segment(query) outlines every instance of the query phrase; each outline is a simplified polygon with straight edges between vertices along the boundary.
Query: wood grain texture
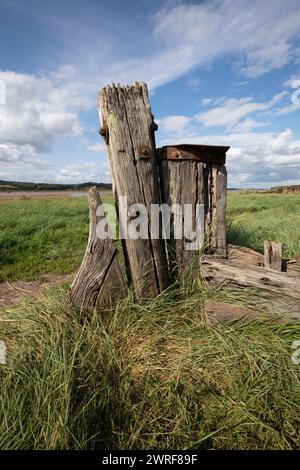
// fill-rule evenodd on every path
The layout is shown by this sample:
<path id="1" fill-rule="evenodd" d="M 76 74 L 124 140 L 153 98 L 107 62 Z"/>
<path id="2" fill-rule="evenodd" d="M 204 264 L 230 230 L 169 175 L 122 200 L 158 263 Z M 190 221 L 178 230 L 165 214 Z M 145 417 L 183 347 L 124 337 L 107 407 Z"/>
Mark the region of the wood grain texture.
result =
<path id="1" fill-rule="evenodd" d="M 287 261 L 286 266 L 287 271 L 288 275 L 295 277 L 299 277 L 300 279 L 300 256 L 299 256 L 295 258 L 295 259 Z"/>
<path id="2" fill-rule="evenodd" d="M 212 164 L 210 170 L 210 178 L 208 190 L 210 194 L 210 203 L 209 210 L 211 214 L 210 219 L 210 231 L 211 235 L 210 244 L 210 252 L 225 257 L 227 254 L 226 231 L 226 214 L 227 192 L 227 172 L 225 166 Z"/>
<path id="3" fill-rule="evenodd" d="M 121 227 L 127 226 L 127 214 L 120 202 L 121 196 L 127 196 L 128 207 L 134 204 L 142 204 L 146 206 L 149 216 L 149 224 L 151 224 L 151 204 L 160 204 L 160 199 L 158 179 L 155 157 L 155 142 L 152 127 L 152 116 L 146 83 L 136 82 L 130 86 L 108 86 L 101 90 L 99 98 L 99 106 L 102 120 L 107 126 L 109 135 L 107 148 L 113 182 L 113 188 Z M 122 240 L 125 259 L 127 264 L 129 281 L 132 283 L 137 300 L 147 299 L 155 297 L 168 286 L 168 270 L 164 239 L 151 239 L 149 231 L 149 239 L 126 239 Z M 149 148 L 149 158 L 140 158 L 140 146 Z"/>
<path id="4" fill-rule="evenodd" d="M 244 266 L 229 260 L 221 259 L 211 256 L 205 256 L 202 262 L 201 271 L 203 279 L 213 285 L 223 283 L 231 287 L 242 289 L 251 289 L 253 293 L 252 299 L 253 305 L 261 308 L 271 314 L 283 314 L 286 318 L 300 320 L 300 279 L 289 276 L 285 273 L 262 267 Z"/>
<path id="5" fill-rule="evenodd" d="M 185 217 L 189 223 L 188 216 L 184 212 L 184 206 L 190 203 L 192 212 L 192 220 L 191 229 L 195 232 L 197 223 L 196 216 L 196 204 L 205 204 L 204 183 L 204 172 L 205 164 L 200 162 L 190 161 L 178 161 L 162 160 L 158 162 L 160 178 L 161 196 L 162 202 L 170 207 L 176 204 L 181 207 L 182 213 L 177 218 L 175 212 L 172 216 L 170 222 L 170 238 L 168 241 L 168 247 L 169 259 L 172 271 L 181 273 L 185 271 L 190 265 L 197 252 L 186 248 L 193 239 L 184 229 Z M 182 232 L 182 239 L 176 239 L 176 234 Z"/>
<path id="6" fill-rule="evenodd" d="M 268 268 L 273 269 L 278 271 L 282 271 L 282 243 L 280 242 L 265 240 L 264 243 L 264 266 Z"/>
<path id="7" fill-rule="evenodd" d="M 251 249 L 246 247 L 229 244 L 227 247 L 228 255 L 228 259 L 243 266 L 264 266 L 264 255 Z"/>
<path id="8" fill-rule="evenodd" d="M 162 202 L 169 205 L 180 204 L 183 208 L 185 204 L 192 204 L 193 208 L 193 231 L 196 227 L 196 204 L 204 204 L 205 252 L 222 256 L 226 256 L 227 252 L 226 245 L 226 210 L 227 188 L 227 175 L 225 166 L 192 161 L 175 161 L 163 159 L 158 162 L 160 178 L 161 196 Z M 189 240 L 177 240 L 173 237 L 176 232 L 176 225 L 184 223 L 184 219 L 180 220 L 173 218 L 171 222 L 171 238 L 168 243 L 169 257 L 173 266 L 177 266 L 179 273 L 184 272 L 190 265 L 192 261 L 197 255 L 197 251 L 185 250 L 185 243 Z"/>
<path id="9" fill-rule="evenodd" d="M 89 192 L 89 206 L 90 228 L 88 243 L 85 254 L 80 268 L 75 278 L 70 290 L 70 296 L 72 303 L 84 310 L 91 310 L 95 307 L 102 309 L 112 308 L 118 301 L 126 297 L 127 293 L 127 284 L 126 279 L 118 258 L 117 249 L 113 240 L 109 239 L 100 239 L 97 235 L 97 224 L 104 217 L 98 215 L 102 204 L 100 196 L 96 187 L 92 187 Z"/>
<path id="10" fill-rule="evenodd" d="M 205 318 L 208 323 L 212 325 L 216 325 L 220 322 L 231 322 L 237 320 L 244 320 L 248 321 L 258 319 L 264 319 L 263 315 L 259 312 L 242 306 L 233 304 L 226 302 L 212 300 L 209 299 L 204 302 L 204 312 Z"/>

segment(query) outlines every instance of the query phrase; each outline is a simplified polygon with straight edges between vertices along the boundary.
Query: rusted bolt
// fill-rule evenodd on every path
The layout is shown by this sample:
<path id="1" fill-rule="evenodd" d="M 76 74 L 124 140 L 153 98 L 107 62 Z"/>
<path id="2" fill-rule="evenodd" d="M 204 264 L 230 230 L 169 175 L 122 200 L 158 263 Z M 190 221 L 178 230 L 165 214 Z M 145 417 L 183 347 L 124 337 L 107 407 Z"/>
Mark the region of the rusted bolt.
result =
<path id="1" fill-rule="evenodd" d="M 151 124 L 151 130 L 154 132 L 158 130 L 158 126 L 156 122 L 154 120 Z"/>
<path id="2" fill-rule="evenodd" d="M 171 158 L 180 158 L 181 156 L 181 154 L 179 150 L 174 150 L 176 151 L 172 152 Z"/>
<path id="3" fill-rule="evenodd" d="M 147 146 L 141 146 L 139 149 L 139 153 L 140 157 L 144 157 L 149 158 L 151 154 L 151 149 Z"/>
<path id="4" fill-rule="evenodd" d="M 108 143 L 109 135 L 108 128 L 106 122 L 104 122 L 99 131 L 99 133 L 104 139 L 106 143 L 107 145 Z"/>
<path id="5" fill-rule="evenodd" d="M 154 120 L 154 116 L 153 114 L 151 115 L 152 117 L 151 130 L 154 132 L 158 130 L 158 126 L 156 122 Z"/>

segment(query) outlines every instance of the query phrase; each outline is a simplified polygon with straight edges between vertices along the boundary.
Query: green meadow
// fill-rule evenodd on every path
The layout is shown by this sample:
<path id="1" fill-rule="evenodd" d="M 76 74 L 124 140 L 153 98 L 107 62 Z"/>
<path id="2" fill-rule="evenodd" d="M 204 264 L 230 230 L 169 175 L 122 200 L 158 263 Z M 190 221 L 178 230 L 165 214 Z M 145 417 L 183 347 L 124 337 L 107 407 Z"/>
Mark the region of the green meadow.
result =
<path id="1" fill-rule="evenodd" d="M 224 286 L 210 288 L 201 281 L 188 275 L 154 300 L 144 305 L 137 305 L 130 295 L 114 312 L 103 315 L 80 312 L 65 301 L 68 285 L 62 285 L 47 291 L 37 299 L 30 298 L 0 311 L 0 339 L 6 342 L 8 360 L 6 365 L 0 365 L 0 449 L 300 449 L 300 367 L 291 361 L 293 341 L 300 339 L 300 324 L 295 324 L 242 320 L 211 326 L 205 321 L 204 303 L 210 299 L 248 305 L 247 292 L 230 290 Z M 1 280 L 38 279 L 44 272 L 63 273 L 73 272 L 79 265 L 85 250 L 88 233 L 88 211 L 86 198 L 48 199 L 25 199 L 0 202 L 0 220 Z M 264 238 L 283 240 L 286 257 L 291 258 L 299 254 L 300 215 L 300 195 L 230 193 L 228 200 L 228 243 L 240 244 L 262 251 Z"/>
<path id="2" fill-rule="evenodd" d="M 261 252 L 263 252 L 263 243 L 265 239 L 283 242 L 283 246 L 284 250 L 283 254 L 286 259 L 291 259 L 300 254 L 300 194 L 294 194 L 260 193 L 250 192 L 248 193 L 230 193 L 228 199 L 228 206 L 227 210 L 228 220 L 227 228 L 228 234 L 228 242 L 233 244 L 245 246 Z"/>
<path id="3" fill-rule="evenodd" d="M 25 198 L 0 202 L 0 281 L 21 279 L 28 280 L 38 279 L 43 273 L 67 274 L 74 271 L 80 265 L 85 249 L 88 236 L 88 212 L 87 199 L 83 197 L 73 197 L 52 199 L 33 199 Z M 268 239 L 282 241 L 284 245 L 284 256 L 289 259 L 300 253 L 300 195 L 264 193 L 256 193 L 229 193 L 228 198 L 228 242 L 233 244 L 246 246 L 262 252 L 263 248 L 263 240 Z M 105 195 L 102 202 L 113 203 L 113 197 Z"/>

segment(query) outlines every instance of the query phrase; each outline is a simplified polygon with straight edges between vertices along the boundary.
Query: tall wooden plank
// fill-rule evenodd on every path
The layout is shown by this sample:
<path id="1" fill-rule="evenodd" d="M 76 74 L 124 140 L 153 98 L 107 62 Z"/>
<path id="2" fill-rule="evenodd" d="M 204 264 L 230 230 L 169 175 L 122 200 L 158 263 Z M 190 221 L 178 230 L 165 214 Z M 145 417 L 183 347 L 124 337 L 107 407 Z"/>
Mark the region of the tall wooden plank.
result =
<path id="1" fill-rule="evenodd" d="M 170 207 L 178 204 L 183 212 L 177 216 L 173 213 L 170 223 L 170 240 L 168 240 L 168 253 L 171 270 L 175 274 L 184 272 L 190 266 L 198 251 L 188 249 L 189 245 L 192 241 L 184 229 L 185 222 L 190 222 L 192 231 L 196 231 L 196 204 L 205 204 L 205 193 L 204 172 L 205 164 L 201 162 L 189 161 L 175 161 L 163 159 L 158 162 L 160 177 L 161 197 L 163 202 Z M 184 210 L 186 204 L 192 205 L 192 221 L 186 220 L 188 215 Z M 176 238 L 176 234 L 182 232 L 182 238 Z"/>
<path id="2" fill-rule="evenodd" d="M 166 161 L 162 161 L 158 163 L 159 167 L 161 196 L 161 202 L 171 208 L 176 204 L 181 205 L 181 188 L 180 169 L 180 165 L 173 165 Z M 175 237 L 176 232 L 182 228 L 182 221 L 180 217 L 176 217 L 176 214 L 172 213 L 171 212 L 169 220 L 165 220 L 166 228 L 170 233 L 165 235 L 167 236 L 166 243 L 167 247 L 170 273 L 172 278 L 176 277 L 178 273 L 178 265 L 180 265 L 180 261 L 183 248 L 183 240 Z"/>
<path id="3" fill-rule="evenodd" d="M 146 207 L 149 218 L 149 226 L 151 222 L 151 204 L 160 204 L 160 199 L 157 170 L 155 160 L 155 142 L 152 124 L 152 116 L 146 83 L 136 82 L 130 86 L 108 86 L 100 91 L 99 104 L 102 122 L 107 127 L 106 142 L 113 181 L 114 193 L 119 214 L 119 220 L 122 227 L 127 227 L 127 211 L 121 203 L 121 197 L 127 196 L 128 208 L 134 204 L 142 204 Z M 129 238 L 122 240 L 124 253 L 128 266 L 128 275 L 133 286 L 137 299 L 153 298 L 168 286 L 168 272 L 164 241 L 160 239 L 152 239 L 149 229 L 148 239 L 137 239 L 133 240 Z"/>
<path id="4" fill-rule="evenodd" d="M 222 165 L 211 164 L 211 176 L 209 190 L 211 194 L 210 204 L 211 220 L 211 230 L 210 251 L 218 255 L 225 257 L 227 253 L 226 232 L 226 213 L 227 191 L 227 174 L 226 167 Z"/>

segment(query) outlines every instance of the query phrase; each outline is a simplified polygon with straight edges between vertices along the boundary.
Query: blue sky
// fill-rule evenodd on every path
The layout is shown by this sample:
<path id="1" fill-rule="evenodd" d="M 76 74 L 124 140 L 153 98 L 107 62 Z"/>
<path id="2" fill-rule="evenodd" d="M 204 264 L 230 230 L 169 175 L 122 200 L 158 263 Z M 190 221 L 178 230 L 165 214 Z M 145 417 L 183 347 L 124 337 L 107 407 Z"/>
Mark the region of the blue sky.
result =
<path id="1" fill-rule="evenodd" d="M 0 0 L 0 179 L 57 182 L 110 181 L 105 147 L 98 133 L 99 126 L 97 95 L 102 86 L 112 82 L 128 83 L 143 79 L 149 86 L 152 109 L 159 127 L 156 137 L 158 146 L 170 143 L 199 143 L 230 145 L 227 162 L 230 187 L 266 187 L 274 185 L 300 183 L 300 131 L 299 127 L 300 97 L 300 0 L 226 0 L 222 1 L 132 0 L 128 1 L 64 0 L 50 2 L 33 0 Z"/>

